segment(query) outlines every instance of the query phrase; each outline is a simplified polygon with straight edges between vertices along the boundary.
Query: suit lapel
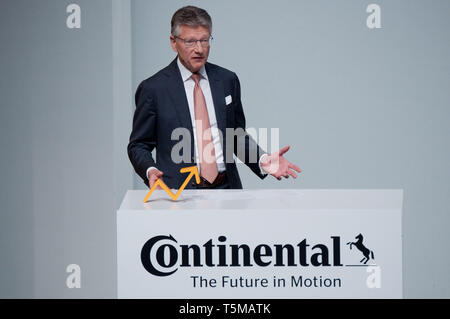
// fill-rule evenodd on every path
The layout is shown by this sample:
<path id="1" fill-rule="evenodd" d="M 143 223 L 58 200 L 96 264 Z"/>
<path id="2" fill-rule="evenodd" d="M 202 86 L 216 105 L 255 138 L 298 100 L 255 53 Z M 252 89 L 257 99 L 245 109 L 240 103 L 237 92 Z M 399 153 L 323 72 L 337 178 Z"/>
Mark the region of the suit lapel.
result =
<path id="1" fill-rule="evenodd" d="M 177 56 L 172 62 L 166 69 L 166 75 L 170 77 L 168 88 L 168 93 L 172 100 L 175 109 L 176 115 L 180 123 L 180 127 L 186 128 L 190 131 L 191 139 L 191 156 L 194 160 L 194 140 L 192 122 L 191 118 L 185 89 L 179 69 L 177 63 Z"/>
<path id="2" fill-rule="evenodd" d="M 192 123 L 187 99 L 184 84 L 182 80 L 181 74 L 178 68 L 177 64 L 176 59 L 168 66 L 166 74 L 170 77 L 170 79 L 168 87 L 169 95 L 171 98 L 176 111 L 177 117 L 179 118 L 181 126 L 187 128 L 192 131 Z"/>

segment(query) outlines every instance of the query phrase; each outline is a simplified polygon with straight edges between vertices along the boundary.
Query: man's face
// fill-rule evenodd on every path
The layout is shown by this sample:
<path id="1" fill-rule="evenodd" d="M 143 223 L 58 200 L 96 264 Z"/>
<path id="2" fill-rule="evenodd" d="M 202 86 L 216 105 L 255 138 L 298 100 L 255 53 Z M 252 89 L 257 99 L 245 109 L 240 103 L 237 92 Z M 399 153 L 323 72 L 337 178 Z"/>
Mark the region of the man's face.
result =
<path id="1" fill-rule="evenodd" d="M 170 35 L 171 45 L 174 51 L 177 52 L 179 57 L 182 64 L 193 73 L 199 71 L 200 68 L 205 65 L 209 54 L 210 47 L 202 47 L 201 42 L 196 42 L 193 47 L 187 47 L 183 40 L 179 39 L 181 38 L 185 40 L 204 40 L 209 39 L 210 33 L 208 29 L 202 26 L 194 27 L 181 25 L 180 30 L 179 38 L 174 37 Z"/>

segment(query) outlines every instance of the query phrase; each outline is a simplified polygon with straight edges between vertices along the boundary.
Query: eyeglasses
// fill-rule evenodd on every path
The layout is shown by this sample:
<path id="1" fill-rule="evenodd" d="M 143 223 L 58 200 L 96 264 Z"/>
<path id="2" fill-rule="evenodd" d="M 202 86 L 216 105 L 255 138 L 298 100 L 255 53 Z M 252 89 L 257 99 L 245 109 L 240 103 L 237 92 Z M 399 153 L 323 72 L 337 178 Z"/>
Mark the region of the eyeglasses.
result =
<path id="1" fill-rule="evenodd" d="M 186 47 L 190 48 L 194 47 L 197 43 L 198 42 L 200 42 L 201 46 L 205 48 L 209 47 L 210 45 L 210 41 L 214 39 L 213 38 L 211 35 L 208 39 L 194 40 L 189 40 L 181 38 L 182 37 L 175 36 L 175 38 L 177 38 L 183 41 L 183 42 Z"/>

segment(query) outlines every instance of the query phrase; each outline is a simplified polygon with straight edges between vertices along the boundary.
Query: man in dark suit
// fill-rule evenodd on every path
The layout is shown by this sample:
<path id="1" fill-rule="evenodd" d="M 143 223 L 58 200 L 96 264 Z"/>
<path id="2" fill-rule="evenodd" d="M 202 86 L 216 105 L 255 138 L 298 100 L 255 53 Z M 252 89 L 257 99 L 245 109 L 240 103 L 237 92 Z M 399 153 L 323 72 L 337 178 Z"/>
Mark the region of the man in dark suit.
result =
<path id="1" fill-rule="evenodd" d="M 279 179 L 297 176 L 294 171 L 301 172 L 297 166 L 289 162 L 282 156 L 289 148 L 288 146 L 272 154 L 266 154 L 245 131 L 245 118 L 241 102 L 239 80 L 235 73 L 216 65 L 207 62 L 210 46 L 212 24 L 210 16 L 205 10 L 191 6 L 180 8 L 173 16 L 171 23 L 171 46 L 178 55 L 168 66 L 140 84 L 135 94 L 136 108 L 128 150 L 128 154 L 135 171 L 150 188 L 160 177 L 170 188 L 178 188 L 186 177 L 179 173 L 181 168 L 196 165 L 199 169 L 201 182 L 198 186 L 192 179 L 186 188 L 242 188 L 236 164 L 233 158 L 233 153 L 262 179 L 269 174 Z M 184 139 L 181 150 L 178 139 L 180 133 Z M 153 158 L 151 152 L 156 147 L 156 162 Z"/>

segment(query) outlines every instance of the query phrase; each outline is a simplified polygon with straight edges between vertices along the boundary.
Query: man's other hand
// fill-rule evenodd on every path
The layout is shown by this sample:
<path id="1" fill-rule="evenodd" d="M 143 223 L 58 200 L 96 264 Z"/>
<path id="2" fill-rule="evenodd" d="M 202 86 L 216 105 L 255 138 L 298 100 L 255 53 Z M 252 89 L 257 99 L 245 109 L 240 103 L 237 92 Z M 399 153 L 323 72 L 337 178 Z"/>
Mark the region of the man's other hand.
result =
<path id="1" fill-rule="evenodd" d="M 280 150 L 269 155 L 270 154 L 264 155 L 261 159 L 260 165 L 262 169 L 273 176 L 279 180 L 283 177 L 288 178 L 290 174 L 294 178 L 298 177 L 295 172 L 296 170 L 298 173 L 302 172 L 300 168 L 294 164 L 290 162 L 283 157 L 283 154 L 287 152 L 290 148 L 290 146 L 286 146 Z"/>
<path id="2" fill-rule="evenodd" d="M 153 169 L 149 170 L 148 175 L 149 187 L 152 188 L 156 181 L 163 176 L 163 172 L 155 168 L 156 169 Z M 162 189 L 159 185 L 155 188 L 158 189 Z"/>

